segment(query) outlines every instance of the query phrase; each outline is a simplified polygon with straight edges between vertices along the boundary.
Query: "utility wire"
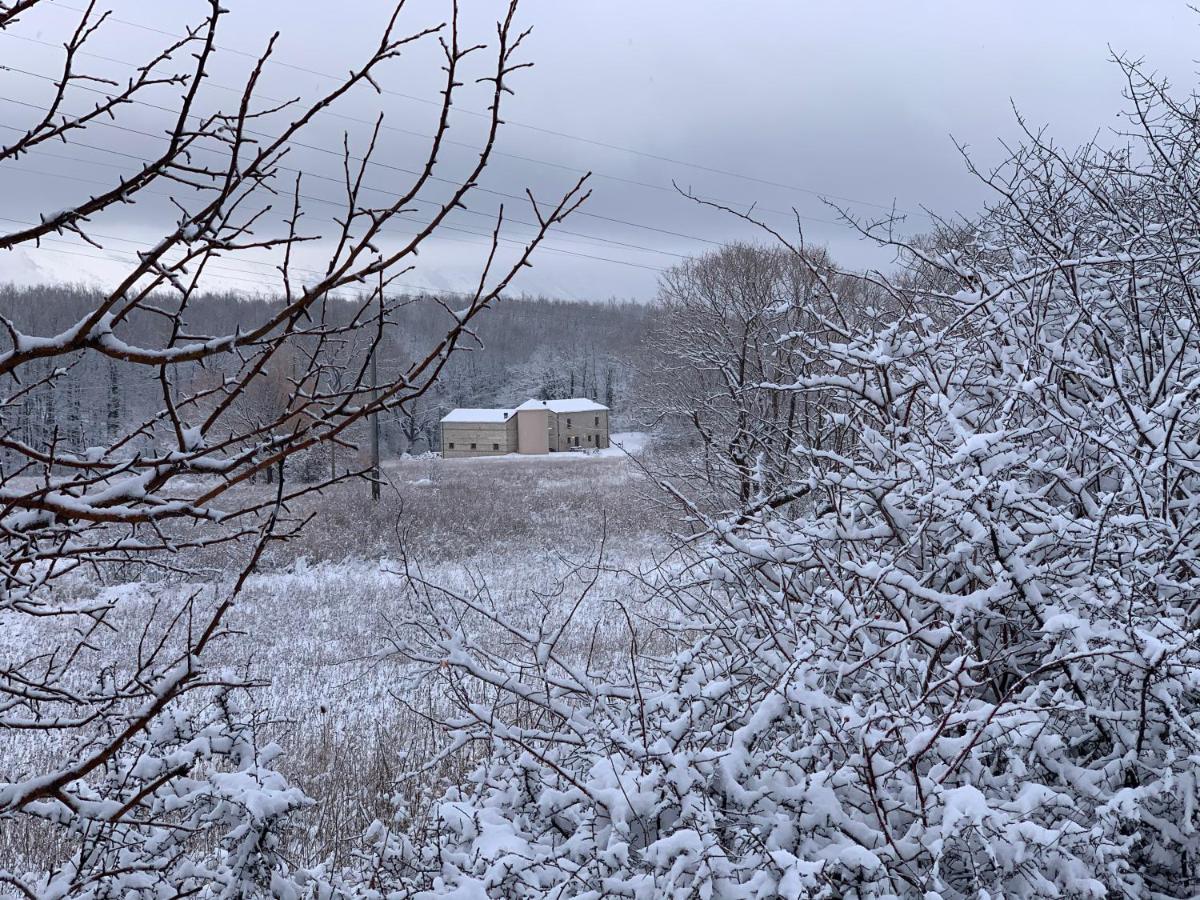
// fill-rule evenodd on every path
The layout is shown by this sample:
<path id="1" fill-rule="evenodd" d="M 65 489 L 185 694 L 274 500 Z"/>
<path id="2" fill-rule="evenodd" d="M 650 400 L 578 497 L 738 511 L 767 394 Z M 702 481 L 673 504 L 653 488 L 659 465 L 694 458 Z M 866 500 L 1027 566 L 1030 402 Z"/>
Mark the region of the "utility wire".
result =
<path id="1" fill-rule="evenodd" d="M 663 268 L 627 260 L 615 259 L 558 247 L 551 244 L 543 244 L 539 247 L 546 252 L 552 252 L 602 262 L 647 270 L 660 273 L 665 271 Z M 100 186 L 108 186 L 104 182 L 56 173 L 47 172 L 26 168 L 27 173 L 49 178 L 60 178 Z M 480 232 L 454 225 L 442 224 L 438 229 L 482 237 L 490 241 L 492 236 L 488 233 Z M 340 203 L 328 199 L 300 193 L 300 198 L 309 201 L 341 207 Z M 146 132 L 142 132 L 104 122 L 90 123 L 97 124 L 107 127 L 111 127 L 126 132 L 132 132 L 156 139 L 159 137 Z M 44 108 L 26 102 L 0 96 L 0 101 L 7 102 L 44 111 Z M 501 242 L 515 245 L 524 246 L 526 242 L 511 237 L 499 237 Z M 297 173 L 301 170 L 280 165 L 279 170 Z M 399 213 L 396 217 L 410 221 L 421 221 Z M 128 154 L 123 154 L 145 163 L 150 161 Z M 172 196 L 159 191 L 147 191 L 145 192 L 167 196 Z M 379 188 L 367 188 L 378 192 L 391 193 Z M 323 176 L 326 179 L 341 183 L 338 179 Z M 522 198 L 512 195 L 514 199 L 527 201 L 527 198 Z M 79 142 L 74 142 L 76 146 L 90 146 Z M 459 241 L 465 243 L 480 244 L 476 241 Z M 440 236 L 444 240 L 454 240 L 454 238 Z M 390 233 L 388 229 L 380 229 L 384 233 Z M 437 179 L 452 183 L 449 179 Z M 12 130 L 14 126 L 3 125 Z M 391 196 L 398 196 L 393 193 Z M 209 152 L 219 152 L 213 150 Z M 321 178 L 322 176 L 312 176 Z"/>
<path id="2" fill-rule="evenodd" d="M 253 272 L 225 264 L 208 264 L 204 267 L 206 271 L 217 269 L 221 270 L 213 273 L 213 277 L 249 284 L 272 293 L 278 293 L 278 286 L 271 281 L 263 280 L 264 273 Z M 119 262 L 110 256 L 78 250 L 81 244 L 57 238 L 42 238 L 42 243 L 51 243 L 72 249 L 44 247 L 41 251 L 109 262 Z M 394 280 L 393 284 L 417 293 L 446 298 L 472 298 L 473 294 L 425 285 L 403 280 Z M 524 315 L 505 309 L 503 316 L 539 322 L 540 317 Z M 147 248 L 152 247 L 151 243 L 138 241 L 128 238 L 106 236 L 104 237 Z M 115 249 L 106 252 L 128 256 L 132 262 L 137 260 L 137 254 L 133 251 Z M 292 266 L 290 271 L 305 272 L 320 275 L 325 274 L 316 270 Z M 279 269 L 274 264 L 243 259 L 242 264 L 263 265 Z M 597 304 L 572 297 L 568 302 L 593 306 Z M 21 224 L 34 224 L 6 217 L 0 217 L 0 221 L 6 221 Z M 599 317 L 591 315 L 590 320 L 600 321 Z M 223 272 L 234 272 L 238 275 L 228 275 Z M 551 298 L 549 302 L 564 302 Z"/>
<path id="3" fill-rule="evenodd" d="M 690 240 L 720 247 L 722 242 L 680 232 L 577 209 L 576 215 Z M 530 198 L 476 185 L 472 189 L 478 192 L 516 201 L 525 204 Z M 311 145 L 294 139 L 288 142 L 294 146 L 344 159 L 344 151 Z M 372 159 L 366 164 L 416 177 L 421 174 L 414 170 Z M 162 137 L 110 122 L 95 121 L 88 125 L 98 125 L 145 136 L 157 140 Z M 26 71 L 18 68 L 0 64 L 0 70 L 5 70 L 56 83 L 57 79 L 51 76 Z M 0 97 L 3 101 L 45 112 L 45 107 L 12 98 Z M 175 110 L 140 100 L 130 100 L 129 103 L 169 113 Z M 596 236 L 572 232 L 571 233 L 605 243 L 624 243 Z M 649 252 L 665 253 L 683 258 L 686 255 L 633 245 L 628 245 Z M 434 175 L 429 180 L 457 186 L 459 182 Z M 244 128 L 245 133 L 258 137 L 271 138 L 268 134 Z M 101 90 L 77 84 L 76 89 L 103 94 Z M 350 160 L 361 162 L 362 158 L 351 155 Z M 818 220 L 836 224 L 846 224 L 833 220 Z M 280 166 L 282 171 L 297 171 L 286 167 Z"/>
<path id="4" fill-rule="evenodd" d="M 654 153 L 505 118 L 506 125 L 599 147 L 657 161 L 807 195 L 823 199 L 831 199 L 906 215 L 913 213 L 893 206 L 826 192 Z M 166 30 L 110 15 L 107 21 L 178 40 L 184 36 Z M 266 63 L 329 80 L 339 80 L 337 76 L 272 57 Z M 424 105 L 439 106 L 441 102 L 379 86 L 381 93 Z M 237 56 L 258 60 L 262 55 L 217 44 L 218 49 Z M 504 154 L 536 163 L 579 172 L 562 164 L 513 154 Z M 604 177 L 661 190 L 674 190 L 660 185 L 652 185 L 616 176 L 602 175 Z M 85 9 L 59 1 L 55 6 L 82 14 Z M 458 111 L 474 117 L 488 118 L 488 114 L 464 108 Z M 414 132 L 407 132 L 422 137 L 430 137 Z M 764 211 L 780 212 L 761 207 Z"/>
<path id="5" fill-rule="evenodd" d="M 691 258 L 686 254 L 605 238 L 555 226 L 553 233 L 559 239 L 565 235 L 600 244 L 668 256 L 680 259 Z M 81 141 L 71 140 L 70 145 L 128 159 L 145 165 L 149 160 L 135 154 Z M 36 155 L 76 163 L 108 167 L 121 170 L 119 165 L 49 152 L 39 148 Z M 279 170 L 302 174 L 306 177 L 334 183 L 344 187 L 345 179 L 280 165 Z M 482 217 L 494 222 L 496 217 L 495 213 L 460 206 L 457 211 L 463 214 Z M 535 223 L 506 215 L 505 223 L 524 226 L 537 230 L 539 226 Z M 363 189 L 394 197 L 399 196 L 386 189 L 363 183 Z M 157 140 L 160 136 L 130 128 L 115 126 L 121 131 L 145 136 Z M 410 202 L 441 208 L 441 204 L 435 201 L 417 197 Z M 21 133 L 26 129 L 0 122 L 0 128 Z M 21 101 L 7 100 L 14 103 L 40 109 L 32 104 L 25 104 Z M 215 153 L 220 152 L 210 148 L 196 147 L 195 149 Z M 90 123 L 112 127 L 111 123 L 101 122 Z"/>
<path id="6" fill-rule="evenodd" d="M 538 247 L 545 252 L 554 252 L 587 258 L 593 260 L 641 268 L 661 273 L 666 270 L 628 261 L 610 259 L 544 245 Z M 107 183 L 74 175 L 48 172 L 35 169 L 25 169 L 25 173 L 47 178 L 54 178 L 72 181 L 93 186 L 108 187 Z M 491 235 L 442 224 L 437 231 L 448 230 L 483 237 L 490 243 Z M 485 246 L 484 242 L 446 236 L 434 232 L 438 239 L 453 242 L 469 244 L 473 246 Z M 380 229 L 379 233 L 409 239 L 416 236 L 416 232 L 405 232 L 388 227 Z M 310 195 L 300 194 L 300 198 L 312 202 L 341 207 L 338 202 Z M 167 192 L 153 189 L 142 189 L 144 193 L 170 198 L 174 195 Z M 525 243 L 513 238 L 500 238 L 504 242 L 524 247 Z M 406 216 L 397 216 L 407 221 L 415 221 L 419 224 L 425 224 Z M 38 223 L 25 222 L 31 226 Z"/>
<path id="7" fill-rule="evenodd" d="M 493 148 L 492 155 L 549 167 L 565 171 L 577 176 L 589 174 L 594 177 L 664 193 L 678 199 L 682 197 L 677 187 L 642 181 L 593 169 L 585 170 L 569 165 Z M 793 222 L 796 218 L 816 223 L 846 226 L 843 220 L 802 214 L 794 210 L 782 210 L 755 203 L 753 208 L 758 212 L 781 216 Z M 353 116 L 330 109 L 325 109 L 322 115 L 373 128 L 377 125 L 375 121 Z M 432 135 L 382 122 L 380 129 L 431 141 Z M 26 36 L 0 31 L 0 36 L 56 49 L 62 45 Z M 705 194 L 696 194 L 699 199 L 734 207 L 752 205 L 745 201 L 728 199 Z M 137 65 L 124 60 L 79 50 L 79 54 L 136 70 Z M 221 84 L 206 77 L 205 82 L 208 86 L 240 96 L 244 89 Z M 0 68 L 57 83 L 58 77 L 31 73 L 11 66 L 0 66 Z M 477 145 L 443 136 L 442 143 L 476 150 Z M 273 103 L 284 103 L 284 99 L 257 93 L 258 99 Z M 88 90 L 85 86 L 75 85 L 80 89 Z M 145 101 L 136 100 L 131 102 L 144 103 Z M 919 215 L 928 216 L 922 211 Z"/>
<path id="8" fill-rule="evenodd" d="M 237 257 L 238 266 L 224 261 L 216 263 L 205 261 L 205 272 L 215 271 L 218 277 L 252 284 L 278 292 L 278 286 L 265 279 L 268 273 L 249 270 L 239 267 L 247 265 L 269 268 L 273 273 L 282 274 L 279 263 Z M 471 298 L 474 294 L 418 284 L 410 281 L 396 279 L 392 283 L 411 290 L 433 294 L 443 297 Z M 152 242 L 89 230 L 88 235 L 106 240 L 116 241 L 136 247 L 148 249 L 154 246 Z M 322 278 L 327 274 L 320 270 L 300 266 L 293 263 L 288 268 L 289 272 L 308 274 Z M 80 243 L 59 238 L 42 237 L 41 241 L 79 249 Z M 60 250 L 57 252 L 110 262 L 116 261 L 109 257 L 81 252 Z M 0 215 L 0 221 L 32 227 L 35 222 Z M 136 253 L 126 250 L 114 249 L 107 252 L 122 254 L 137 259 Z M 592 306 L 597 304 L 572 297 L 570 302 Z M 247 278 L 221 274 L 227 272 L 251 277 Z M 519 317 L 516 313 L 508 312 L 509 317 Z"/>

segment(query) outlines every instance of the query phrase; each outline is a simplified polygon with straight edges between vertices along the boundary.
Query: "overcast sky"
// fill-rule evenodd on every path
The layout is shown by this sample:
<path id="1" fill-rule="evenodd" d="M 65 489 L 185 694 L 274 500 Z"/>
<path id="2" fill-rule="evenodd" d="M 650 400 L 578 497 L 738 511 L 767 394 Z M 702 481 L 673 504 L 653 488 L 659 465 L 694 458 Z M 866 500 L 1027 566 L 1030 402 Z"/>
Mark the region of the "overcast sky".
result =
<path id="1" fill-rule="evenodd" d="M 772 224 L 788 227 L 784 214 L 794 206 L 803 214 L 807 240 L 825 244 L 847 266 L 887 265 L 888 257 L 837 223 L 822 194 L 864 215 L 893 203 L 911 214 L 906 227 L 917 232 L 928 225 L 922 205 L 944 215 L 976 211 L 987 194 L 967 173 L 950 137 L 963 141 L 983 164 L 999 158 L 998 138 L 1016 139 L 1012 103 L 1035 125 L 1047 124 L 1059 140 L 1070 145 L 1117 126 L 1122 82 L 1108 48 L 1144 58 L 1180 87 L 1192 88 L 1198 17 L 1176 0 L 993 0 L 973 3 L 804 0 L 736 3 L 689 0 L 523 0 L 519 20 L 533 29 L 524 54 L 536 67 L 517 76 L 497 159 L 483 184 L 494 191 L 547 198 L 569 185 L 581 170 L 594 170 L 592 201 L 540 255 L 519 286 L 526 291 L 578 298 L 653 297 L 659 270 L 747 232 L 740 222 L 682 199 L 671 189 L 672 179 L 706 195 L 741 204 L 755 203 Z M 312 95 L 332 84 L 318 73 L 343 73 L 376 39 L 391 6 L 380 0 L 229 0 L 209 104 L 229 103 L 249 60 L 232 51 L 259 49 L 273 29 L 283 32 L 276 58 L 299 67 L 272 66 L 263 88 L 265 96 Z M 27 221 L 117 177 L 122 158 L 98 148 L 148 154 L 152 139 L 127 131 L 97 129 L 80 139 L 84 144 L 0 168 L 0 216 Z M 106 254 L 61 244 L 0 255 L 0 279 L 102 280 L 113 277 L 130 250 L 154 238 L 166 199 L 119 211 L 105 220 Z M 354 141 L 380 108 L 394 128 L 428 134 L 433 106 L 403 97 L 360 92 L 308 134 L 294 159 L 316 194 L 329 194 L 339 161 L 330 153 L 348 128 Z M 121 61 L 135 61 L 175 33 L 203 16 L 202 3 L 129 0 L 112 4 L 116 20 L 105 27 L 88 63 L 97 73 L 129 77 Z M 422 259 L 410 285 L 457 289 L 471 282 L 497 195 L 482 195 Z M 60 43 L 84 0 L 50 0 L 9 34 L 0 34 L 0 62 L 34 73 L 53 73 Z M 10 129 L 26 121 L 50 85 L 32 75 L 0 71 L 0 126 Z M 389 92 L 435 98 L 438 63 L 430 45 L 390 68 L 381 82 Z M 464 28 L 474 37 L 489 40 L 502 4 L 488 0 L 464 2 Z M 420 138 L 390 130 L 380 160 L 400 169 L 420 159 Z M 403 19 L 414 30 L 444 17 L 445 2 L 409 0 Z M 464 112 L 455 119 L 455 137 L 468 143 L 478 136 L 479 120 Z M 383 190 L 401 190 L 404 175 L 384 165 L 371 178 Z M 126 123 L 138 130 L 155 131 L 152 111 L 135 110 Z M 254 291 L 256 278 L 231 270 L 225 287 Z M 446 159 L 447 176 L 468 157 L 457 147 Z M 507 200 L 509 214 L 528 221 L 530 213 Z M 478 93 L 464 97 L 465 106 L 482 109 Z"/>

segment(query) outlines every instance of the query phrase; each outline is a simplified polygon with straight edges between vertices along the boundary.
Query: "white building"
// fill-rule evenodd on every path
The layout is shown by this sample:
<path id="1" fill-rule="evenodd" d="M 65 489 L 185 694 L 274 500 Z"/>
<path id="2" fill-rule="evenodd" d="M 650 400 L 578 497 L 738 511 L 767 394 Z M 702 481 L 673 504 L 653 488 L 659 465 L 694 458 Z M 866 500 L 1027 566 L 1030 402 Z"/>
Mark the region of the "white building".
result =
<path id="1" fill-rule="evenodd" d="M 454 409 L 441 420 L 442 454 L 446 458 L 501 455 L 509 453 L 538 454 L 572 450 L 601 449 L 609 447 L 609 408 L 584 397 L 555 400 L 529 400 L 514 409 Z"/>

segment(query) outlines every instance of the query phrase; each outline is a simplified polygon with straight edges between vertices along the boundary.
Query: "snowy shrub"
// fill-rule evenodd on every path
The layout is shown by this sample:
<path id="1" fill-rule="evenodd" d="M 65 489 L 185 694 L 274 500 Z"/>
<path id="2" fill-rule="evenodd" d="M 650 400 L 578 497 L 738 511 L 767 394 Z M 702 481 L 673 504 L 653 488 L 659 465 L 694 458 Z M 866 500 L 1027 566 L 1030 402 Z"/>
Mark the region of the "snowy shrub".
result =
<path id="1" fill-rule="evenodd" d="M 831 451 L 808 439 L 791 446 L 797 476 L 718 518 L 691 507 L 707 538 L 686 543 L 687 570 L 662 586 L 676 650 L 664 656 L 633 653 L 621 677 L 600 675 L 558 651 L 552 626 L 511 630 L 512 653 L 502 657 L 456 629 L 406 651 L 465 698 L 495 694 L 487 704 L 465 700 L 451 726 L 455 747 L 480 742 L 492 752 L 468 782 L 444 795 L 425 846 L 393 846 L 395 877 L 404 888 L 453 897 L 1191 897 L 1200 892 L 1198 817 L 1200 655 L 1195 638 L 1200 590 L 1200 195 L 1200 111 L 1175 104 L 1128 66 L 1138 143 L 1117 153 L 1090 147 L 1069 156 L 1035 135 L 989 180 L 1000 198 L 972 228 L 930 242 L 940 253 L 909 248 L 912 277 L 885 286 L 896 314 L 879 325 L 803 335 L 793 350 L 822 367 L 798 367 L 794 382 L 760 389 L 802 396 L 830 411 L 826 425 L 854 437 Z"/>
<path id="2" fill-rule="evenodd" d="M 196 678 L 193 660 L 185 659 L 144 686 L 126 685 L 131 709 L 107 711 L 113 727 L 100 729 L 94 738 L 68 749 L 70 761 L 60 769 L 0 785 L 0 809 L 23 808 L 29 828 L 65 829 L 64 857 L 41 873 L 6 870 L 13 860 L 0 861 L 0 885 L 20 886 L 23 896 L 95 898 L 163 896 L 166 885 L 180 894 L 205 897 L 270 895 L 287 885 L 293 891 L 310 876 L 291 869 L 282 850 L 291 815 L 312 803 L 272 767 L 281 749 L 274 744 L 259 745 L 254 727 L 227 691 L 217 691 L 190 710 L 172 699 L 179 684 Z"/>

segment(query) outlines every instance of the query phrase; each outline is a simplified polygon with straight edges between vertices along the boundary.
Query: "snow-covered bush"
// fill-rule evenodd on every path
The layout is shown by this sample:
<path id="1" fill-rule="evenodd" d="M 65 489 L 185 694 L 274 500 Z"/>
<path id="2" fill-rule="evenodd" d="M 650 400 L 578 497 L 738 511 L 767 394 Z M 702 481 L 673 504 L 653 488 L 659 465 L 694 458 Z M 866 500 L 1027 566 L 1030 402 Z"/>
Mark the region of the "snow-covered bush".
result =
<path id="1" fill-rule="evenodd" d="M 694 508 L 708 535 L 685 545 L 691 563 L 662 589 L 677 650 L 665 656 L 633 654 L 622 677 L 600 677 L 557 652 L 552 629 L 512 631 L 513 655 L 502 659 L 457 631 L 408 652 L 430 664 L 430 677 L 488 689 L 497 699 L 464 706 L 451 726 L 456 745 L 486 741 L 490 760 L 438 804 L 434 834 L 426 847 L 396 846 L 397 877 L 406 887 L 455 897 L 1191 897 L 1199 893 L 1200 657 L 1196 642 L 1200 566 L 1200 115 L 1193 100 L 1182 107 L 1128 65 L 1136 142 L 1116 153 L 1093 147 L 1068 155 L 1036 135 L 988 180 L 1000 197 L 981 219 L 937 255 L 909 247 L 913 276 L 886 286 L 895 314 L 876 326 L 802 336 L 794 351 L 828 364 L 772 391 L 798 393 L 828 409 L 827 426 L 854 436 L 835 452 L 804 440 L 791 448 L 799 473 L 790 484 L 715 519 Z"/>
<path id="2" fill-rule="evenodd" d="M 127 686 L 137 708 L 128 717 L 142 726 L 136 729 L 113 714 L 109 718 L 127 731 L 99 729 L 95 739 L 71 748 L 73 762 L 62 769 L 0 786 L 0 808 L 25 810 L 24 828 L 40 828 L 43 853 L 57 851 L 63 854 L 41 872 L 9 869 L 16 860 L 0 860 L 0 897 L 11 887 L 21 889 L 21 896 L 90 898 L 182 896 L 293 896 L 312 875 L 289 865 L 283 845 L 292 815 L 312 802 L 272 767 L 282 748 L 257 741 L 254 727 L 227 691 L 219 691 L 190 711 L 178 703 L 168 705 L 175 683 L 193 676 L 192 660 L 181 660 L 176 668 L 143 688 Z"/>

